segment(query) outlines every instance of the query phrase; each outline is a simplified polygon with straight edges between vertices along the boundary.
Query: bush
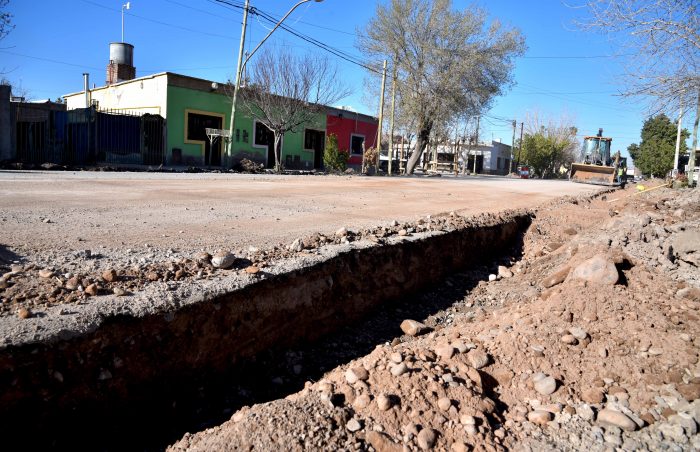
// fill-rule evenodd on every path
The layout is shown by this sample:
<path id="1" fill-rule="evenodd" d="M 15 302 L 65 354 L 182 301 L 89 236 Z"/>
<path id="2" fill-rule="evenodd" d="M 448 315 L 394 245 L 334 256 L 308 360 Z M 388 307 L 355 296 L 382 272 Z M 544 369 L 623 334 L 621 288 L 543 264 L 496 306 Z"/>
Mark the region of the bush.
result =
<path id="1" fill-rule="evenodd" d="M 348 151 L 339 150 L 338 146 L 337 137 L 334 133 L 327 136 L 323 159 L 325 167 L 329 171 L 336 171 L 341 172 L 346 170 L 349 156 Z"/>

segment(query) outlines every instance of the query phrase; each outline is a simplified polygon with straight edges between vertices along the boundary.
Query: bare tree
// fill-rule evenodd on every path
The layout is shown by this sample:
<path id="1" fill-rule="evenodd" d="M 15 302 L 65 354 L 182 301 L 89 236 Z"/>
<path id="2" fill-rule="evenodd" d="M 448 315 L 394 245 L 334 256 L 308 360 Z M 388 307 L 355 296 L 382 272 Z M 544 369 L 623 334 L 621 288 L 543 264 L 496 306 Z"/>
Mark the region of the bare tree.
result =
<path id="1" fill-rule="evenodd" d="M 9 4 L 9 0 L 0 0 L 0 40 L 4 39 L 10 32 L 14 27 L 11 22 L 12 15 L 6 11 L 7 5 Z"/>
<path id="2" fill-rule="evenodd" d="M 324 110 L 326 105 L 334 103 L 347 96 L 347 91 L 341 83 L 337 68 L 328 59 L 311 55 L 295 55 L 286 50 L 272 51 L 268 49 L 261 52 L 250 70 L 251 84 L 241 91 L 244 108 L 274 133 L 275 169 L 281 172 L 280 145 L 283 135 L 287 132 L 295 132 L 303 125 L 313 121 Z"/>
<path id="3" fill-rule="evenodd" d="M 475 114 L 487 108 L 491 101 L 511 84 L 515 57 L 523 53 L 525 49 L 524 39 L 518 30 L 504 28 L 496 21 L 487 25 L 487 12 L 474 6 L 462 11 L 453 10 L 451 0 L 390 0 L 388 5 L 378 5 L 375 16 L 367 26 L 364 37 L 360 38 L 358 45 L 365 54 L 378 59 L 389 59 L 396 67 L 398 92 L 402 107 L 406 114 L 412 117 L 417 129 L 416 146 L 407 165 L 407 174 L 412 173 L 426 146 L 433 128 L 459 114 Z"/>
<path id="4" fill-rule="evenodd" d="M 587 0 L 584 5 L 590 13 L 590 17 L 578 25 L 584 30 L 594 30 L 605 34 L 622 47 L 620 53 L 630 56 L 623 66 L 625 70 L 623 96 L 641 97 L 654 97 L 652 112 L 676 110 L 681 100 L 687 105 L 693 105 L 700 91 L 700 2 L 696 0 Z"/>

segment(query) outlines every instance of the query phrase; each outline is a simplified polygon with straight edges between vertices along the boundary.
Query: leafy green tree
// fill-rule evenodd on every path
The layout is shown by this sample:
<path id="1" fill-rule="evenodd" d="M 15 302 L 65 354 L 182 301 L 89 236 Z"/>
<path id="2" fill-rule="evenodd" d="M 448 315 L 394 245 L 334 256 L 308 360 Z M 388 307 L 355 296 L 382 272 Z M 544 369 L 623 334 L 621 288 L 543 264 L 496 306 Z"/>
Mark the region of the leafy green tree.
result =
<path id="1" fill-rule="evenodd" d="M 548 127 L 533 128 L 523 137 L 521 161 L 526 163 L 531 167 L 531 171 L 538 177 L 545 178 L 563 177 L 566 173 L 575 159 L 575 151 L 578 145 L 576 138 L 577 129 L 571 126 L 559 125 L 550 122 Z"/>
<path id="2" fill-rule="evenodd" d="M 338 145 L 337 136 L 334 134 L 329 134 L 326 140 L 326 144 L 323 158 L 326 169 L 333 171 L 343 171 L 347 168 L 348 152 L 343 150 L 339 150 Z"/>
<path id="3" fill-rule="evenodd" d="M 664 113 L 645 120 L 641 133 L 641 142 L 632 144 L 627 148 L 634 162 L 635 166 L 645 175 L 665 176 L 673 167 L 677 130 L 677 126 Z M 689 136 L 687 129 L 683 129 L 681 133 L 680 155 L 687 153 L 687 146 L 685 141 Z"/>

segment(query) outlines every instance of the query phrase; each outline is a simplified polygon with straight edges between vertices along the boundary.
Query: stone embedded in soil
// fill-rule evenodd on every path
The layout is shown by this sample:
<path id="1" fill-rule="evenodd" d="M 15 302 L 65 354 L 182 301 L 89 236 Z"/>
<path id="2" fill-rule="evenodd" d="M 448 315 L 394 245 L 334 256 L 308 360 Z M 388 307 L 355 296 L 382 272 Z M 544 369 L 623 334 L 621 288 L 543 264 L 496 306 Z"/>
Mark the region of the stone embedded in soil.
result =
<path id="1" fill-rule="evenodd" d="M 105 270 L 102 274 L 102 278 L 107 282 L 113 282 L 117 281 L 118 277 L 116 270 L 112 269 L 107 269 L 109 270 Z"/>
<path id="2" fill-rule="evenodd" d="M 345 374 L 346 381 L 350 384 L 354 384 L 358 381 L 365 381 L 369 378 L 369 374 L 367 370 L 363 367 L 355 367 L 347 370 Z"/>
<path id="3" fill-rule="evenodd" d="M 26 319 L 32 317 L 32 313 L 29 309 L 22 307 L 24 308 L 20 308 L 17 312 L 18 317 L 22 319 Z"/>
<path id="4" fill-rule="evenodd" d="M 407 319 L 401 322 L 400 328 L 406 335 L 415 336 L 428 332 L 429 328 L 428 326 L 422 323 L 411 319 Z"/>
<path id="5" fill-rule="evenodd" d="M 553 419 L 553 415 L 550 411 L 542 410 L 536 410 L 528 413 L 527 417 L 529 421 L 535 424 L 544 425 Z"/>
<path id="6" fill-rule="evenodd" d="M 118 287 L 114 287 L 112 291 L 114 295 L 119 296 L 123 296 L 127 294 L 127 292 L 123 289 Z"/>
<path id="7" fill-rule="evenodd" d="M 568 329 L 572 336 L 581 341 L 585 340 L 588 336 L 588 334 L 586 331 L 579 327 L 572 327 Z"/>
<path id="8" fill-rule="evenodd" d="M 377 406 L 381 411 L 385 411 L 391 408 L 392 404 L 391 399 L 387 396 L 383 394 L 380 394 L 377 398 L 376 400 Z"/>
<path id="9" fill-rule="evenodd" d="M 399 352 L 393 352 L 390 356 L 390 360 L 395 363 L 397 364 L 402 362 L 403 361 L 403 357 L 401 353 Z"/>
<path id="10" fill-rule="evenodd" d="M 637 424 L 625 414 L 621 412 L 610 409 L 603 409 L 598 413 L 597 422 L 606 426 L 612 426 L 620 428 L 627 431 L 633 431 L 637 429 Z"/>
<path id="11" fill-rule="evenodd" d="M 95 285 L 94 283 L 89 285 L 85 288 L 85 293 L 91 296 L 95 296 L 97 295 L 99 291 L 99 288 L 96 283 Z"/>
<path id="12" fill-rule="evenodd" d="M 573 335 L 568 334 L 561 337 L 561 341 L 566 344 L 571 345 L 575 345 L 579 342 L 578 341 Z"/>
<path id="13" fill-rule="evenodd" d="M 390 436 L 382 432 L 371 430 L 366 434 L 366 441 L 373 447 L 376 452 L 402 452 L 403 448 L 402 446 L 393 442 Z"/>
<path id="14" fill-rule="evenodd" d="M 452 405 L 452 403 L 450 399 L 446 397 L 441 397 L 443 398 L 438 399 L 437 404 L 439 408 L 443 411 L 448 411 Z"/>
<path id="15" fill-rule="evenodd" d="M 50 278 L 54 276 L 54 272 L 52 270 L 48 269 L 43 269 L 38 271 L 40 272 L 38 273 L 41 278 Z"/>
<path id="16" fill-rule="evenodd" d="M 572 274 L 573 278 L 606 285 L 614 285 L 619 280 L 619 273 L 614 263 L 606 255 L 598 254 L 578 265 L 574 270 Z"/>
<path id="17" fill-rule="evenodd" d="M 700 383 L 693 382 L 686 384 L 680 384 L 676 386 L 676 390 L 688 401 L 692 401 L 700 399 Z"/>
<path id="18" fill-rule="evenodd" d="M 488 279 L 491 282 L 496 281 L 498 278 L 499 277 L 495 274 L 489 274 Z"/>
<path id="19" fill-rule="evenodd" d="M 355 432 L 360 430 L 362 427 L 360 423 L 357 419 L 353 418 L 348 421 L 346 425 L 346 429 L 351 432 Z"/>
<path id="20" fill-rule="evenodd" d="M 399 376 L 402 375 L 408 371 L 408 368 L 406 364 L 402 362 L 396 365 L 391 368 L 391 374 L 395 376 Z"/>
<path id="21" fill-rule="evenodd" d="M 552 377 L 538 371 L 532 378 L 534 389 L 539 393 L 543 395 L 549 395 L 555 392 L 557 387 L 556 380 Z"/>
<path id="22" fill-rule="evenodd" d="M 300 252 L 304 249 L 304 247 L 302 239 L 298 238 L 296 238 L 288 247 L 289 251 Z"/>
<path id="23" fill-rule="evenodd" d="M 430 428 L 425 428 L 419 432 L 417 436 L 417 444 L 420 449 L 424 450 L 428 450 L 433 448 L 437 440 L 437 432 Z"/>
<path id="24" fill-rule="evenodd" d="M 348 231 L 347 228 L 343 227 L 340 227 L 335 233 L 336 236 L 339 237 L 344 237 L 348 235 Z"/>
<path id="25" fill-rule="evenodd" d="M 255 274 L 259 272 L 259 268 L 256 266 L 248 266 L 247 268 L 246 266 L 245 272 L 249 274 Z"/>
<path id="26" fill-rule="evenodd" d="M 232 253 L 225 251 L 218 251 L 212 256 L 211 261 L 212 265 L 217 268 L 226 269 L 232 267 L 235 261 L 235 257 Z"/>
<path id="27" fill-rule="evenodd" d="M 603 402 L 605 398 L 605 391 L 601 388 L 593 387 L 595 388 L 590 388 L 581 392 L 581 399 L 585 402 L 589 404 L 599 404 Z"/>
<path id="28" fill-rule="evenodd" d="M 498 266 L 497 274 L 502 278 L 509 278 L 513 276 L 513 274 L 511 270 L 504 266 Z"/>
<path id="29" fill-rule="evenodd" d="M 541 283 L 544 288 L 549 288 L 561 283 L 565 280 L 568 275 L 570 271 L 570 266 L 564 266 L 543 280 Z"/>
<path id="30" fill-rule="evenodd" d="M 435 352 L 437 356 L 444 360 L 449 360 L 454 354 L 455 350 L 453 346 L 448 344 L 449 345 L 442 345 L 435 348 Z"/>
<path id="31" fill-rule="evenodd" d="M 69 289 L 70 290 L 76 290 L 78 287 L 80 283 L 79 279 L 76 277 L 70 277 L 65 283 L 65 288 Z"/>
<path id="32" fill-rule="evenodd" d="M 357 396 L 353 402 L 352 404 L 355 409 L 364 409 L 368 407 L 371 401 L 370 396 L 367 394 L 362 394 L 358 396 Z"/>
<path id="33" fill-rule="evenodd" d="M 480 369 L 486 366 L 489 362 L 489 357 L 487 353 L 480 349 L 475 349 L 467 352 L 467 357 L 471 365 L 476 369 Z"/>

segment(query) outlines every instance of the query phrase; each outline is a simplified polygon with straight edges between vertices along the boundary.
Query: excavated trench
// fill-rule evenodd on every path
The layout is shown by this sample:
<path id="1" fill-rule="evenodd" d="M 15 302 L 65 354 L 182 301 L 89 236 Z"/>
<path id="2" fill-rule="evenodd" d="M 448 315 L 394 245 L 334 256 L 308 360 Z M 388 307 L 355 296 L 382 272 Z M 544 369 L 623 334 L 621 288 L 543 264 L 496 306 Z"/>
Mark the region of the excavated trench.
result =
<path id="1" fill-rule="evenodd" d="M 483 265 L 521 252 L 522 238 L 531 222 L 530 213 L 513 213 L 463 228 L 418 239 L 346 251 L 314 265 L 277 275 L 240 289 L 170 312 L 138 317 L 122 315 L 106 319 L 96 330 L 70 339 L 0 348 L 0 427 L 10 445 L 23 448 L 44 447 L 99 450 L 130 449 L 160 450 L 186 433 L 222 423 L 240 406 L 282 397 L 303 387 L 304 381 L 319 378 L 325 371 L 372 350 L 374 346 L 402 335 L 398 325 L 403 318 L 423 318 L 450 305 L 485 276 Z M 476 270 L 478 278 L 455 278 L 458 284 L 439 285 L 452 274 Z"/>

